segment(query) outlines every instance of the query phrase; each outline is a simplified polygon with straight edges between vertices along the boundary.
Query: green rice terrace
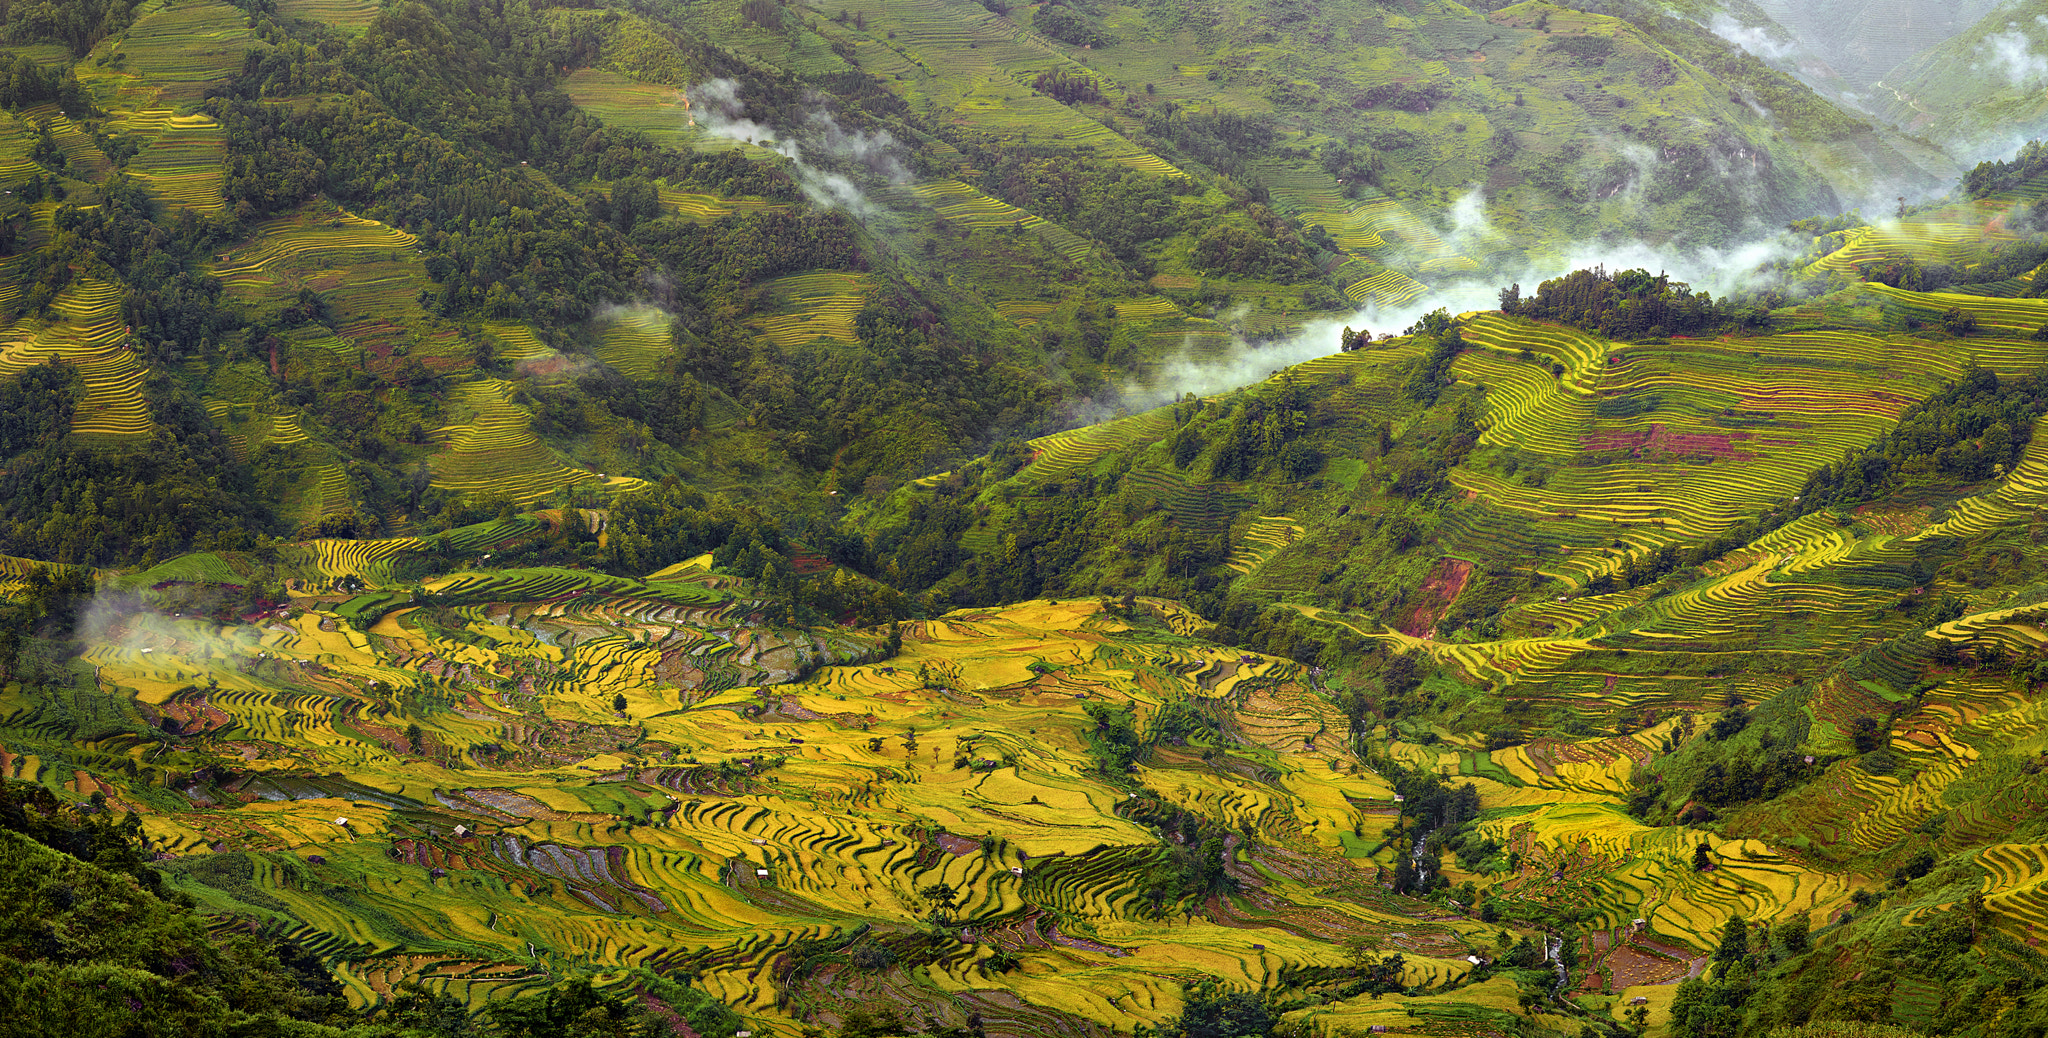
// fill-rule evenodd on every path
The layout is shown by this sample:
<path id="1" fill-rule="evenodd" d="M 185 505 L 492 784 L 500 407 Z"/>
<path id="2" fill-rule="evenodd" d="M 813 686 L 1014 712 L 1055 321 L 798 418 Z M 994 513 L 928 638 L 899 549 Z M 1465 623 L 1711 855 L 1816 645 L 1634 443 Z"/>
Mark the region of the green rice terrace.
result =
<path id="1" fill-rule="evenodd" d="M 2048 1016 L 2048 149 L 2038 137 L 2040 3 L 1929 18 L 1911 4 L 1657 2 L 790 0 L 16 0 L 0 8 L 0 1034 L 328 1038 L 1369 1038 L 2043 1038 Z M 1864 26 L 1850 43 L 1800 51 L 1808 17 Z M 1822 65 L 1839 51 L 1911 55 L 1895 69 Z"/>

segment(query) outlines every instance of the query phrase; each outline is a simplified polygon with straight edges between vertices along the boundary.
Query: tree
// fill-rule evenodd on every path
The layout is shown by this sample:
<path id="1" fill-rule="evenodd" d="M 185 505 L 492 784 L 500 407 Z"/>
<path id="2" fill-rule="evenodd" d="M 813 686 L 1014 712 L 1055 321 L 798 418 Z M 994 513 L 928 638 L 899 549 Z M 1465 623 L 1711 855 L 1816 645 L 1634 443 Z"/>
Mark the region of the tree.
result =
<path id="1" fill-rule="evenodd" d="M 1399 954 L 1390 954 L 1370 962 L 1363 971 L 1363 976 L 1374 999 L 1378 1000 L 1384 993 L 1401 990 L 1402 975 L 1405 969 L 1404 958 Z"/>
<path id="2" fill-rule="evenodd" d="M 1266 1001 L 1258 994 L 1246 992 L 1224 992 L 1216 982 L 1203 982 L 1187 992 L 1182 1014 L 1160 1029 L 1161 1038 L 1261 1038 L 1271 1034 L 1279 1019 Z"/>
<path id="3" fill-rule="evenodd" d="M 1713 855 L 1711 845 L 1705 840 L 1696 845 L 1693 856 L 1693 868 L 1697 871 L 1708 871 L 1714 867 Z"/>
<path id="4" fill-rule="evenodd" d="M 505 1038 L 627 1038 L 638 1031 L 633 1012 L 623 1000 L 596 991 L 588 979 L 579 978 L 559 988 L 532 994 L 495 1005 L 488 1011 L 497 1033 Z"/>
<path id="5" fill-rule="evenodd" d="M 1720 942 L 1714 954 L 1714 962 L 1724 965 L 1739 961 L 1749 954 L 1749 927 L 1747 921 L 1739 916 L 1731 916 L 1722 926 Z"/>
<path id="6" fill-rule="evenodd" d="M 1797 954 L 1805 952 L 1810 946 L 1810 935 L 1811 917 L 1808 911 L 1803 910 L 1794 914 L 1778 924 L 1774 931 L 1783 947 L 1790 953 Z"/>
<path id="7" fill-rule="evenodd" d="M 627 701 L 623 693 L 614 695 L 612 706 L 614 711 L 620 713 L 624 713 L 627 708 Z"/>
<path id="8" fill-rule="evenodd" d="M 934 923 L 940 926 L 945 926 L 951 923 L 957 900 L 957 892 L 950 885 L 941 883 L 927 886 L 918 890 L 918 895 L 931 906 L 931 917 Z"/>

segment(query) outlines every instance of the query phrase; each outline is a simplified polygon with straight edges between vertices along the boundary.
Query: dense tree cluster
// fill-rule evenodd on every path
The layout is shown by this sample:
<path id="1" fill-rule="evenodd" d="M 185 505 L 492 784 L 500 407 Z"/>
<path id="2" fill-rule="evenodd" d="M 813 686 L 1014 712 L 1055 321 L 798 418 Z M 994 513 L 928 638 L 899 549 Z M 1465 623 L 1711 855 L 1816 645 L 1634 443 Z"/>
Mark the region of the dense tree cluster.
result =
<path id="1" fill-rule="evenodd" d="M 1004 201 L 1089 236 L 1104 244 L 1121 260 L 1135 263 L 1144 247 L 1180 231 L 1183 215 L 1176 201 L 1174 189 L 1165 179 L 1060 151 L 1021 146 L 975 148 L 975 160 L 986 171 L 979 180 L 985 190 Z"/>
<path id="2" fill-rule="evenodd" d="M 1066 3 L 1048 3 L 1039 8 L 1033 19 L 1033 28 L 1051 39 L 1075 46 L 1086 47 L 1103 46 L 1115 41 L 1099 24 L 1099 20 L 1090 14 Z"/>
<path id="3" fill-rule="evenodd" d="M 1066 104 L 1103 104 L 1104 100 L 1099 81 L 1092 75 L 1061 66 L 1040 74 L 1033 82 L 1033 88 Z"/>
<path id="4" fill-rule="evenodd" d="M 68 413 L 82 395 L 75 374 L 61 368 L 31 368 L 12 378 L 0 396 L 37 401 L 4 427 L 8 445 L 15 449 L 0 479 L 0 517 L 10 551 L 52 561 L 98 565 L 168 558 L 198 544 L 248 547 L 274 523 L 252 488 L 248 468 L 237 460 L 202 406 L 165 379 L 145 386 L 153 431 L 147 441 L 130 446 L 102 447 L 78 443 L 69 434 Z"/>
<path id="5" fill-rule="evenodd" d="M 1197 268 L 1216 276 L 1293 283 L 1316 280 L 1321 274 L 1314 261 L 1314 248 L 1297 232 L 1293 222 L 1256 203 L 1245 208 L 1242 221 L 1233 220 L 1212 226 L 1197 239 L 1190 259 Z"/>
<path id="6" fill-rule="evenodd" d="M 1224 107 L 1204 112 L 1184 110 L 1177 102 L 1169 101 L 1147 108 L 1144 119 L 1146 132 L 1193 161 L 1225 176 L 1242 179 L 1250 160 L 1268 150 L 1278 138 L 1278 129 L 1270 116 L 1243 114 Z"/>
<path id="7" fill-rule="evenodd" d="M 55 102 L 64 112 L 84 115 L 94 111 L 91 99 L 70 68 L 44 67 L 25 55 L 0 56 L 0 107 L 19 108 Z"/>
<path id="8" fill-rule="evenodd" d="M 83 57 L 102 40 L 126 28 L 132 19 L 137 0 L 17 0 L 0 7 L 0 39 L 15 44 L 56 43 L 65 46 L 74 57 Z"/>
<path id="9" fill-rule="evenodd" d="M 627 298 L 643 266 L 614 227 L 590 222 L 589 214 L 573 200 L 500 168 L 394 116 L 368 95 L 357 94 L 296 109 L 240 101 L 216 100 L 211 109 L 227 131 L 231 155 L 226 192 L 238 218 L 254 219 L 288 210 L 319 192 L 361 209 L 362 214 L 413 231 L 432 252 L 426 271 L 440 286 L 440 307 L 448 313 L 481 313 L 496 317 L 530 316 L 552 325 L 580 321 L 601 303 Z"/>
<path id="10" fill-rule="evenodd" d="M 2018 187 L 2043 171 L 2048 171 L 2048 142 L 2033 140 L 2021 146 L 2010 160 L 1988 160 L 1981 162 L 1963 176 L 1961 188 L 1974 199 Z"/>
<path id="11" fill-rule="evenodd" d="M 2048 411 L 2048 387 L 2040 376 L 2003 379 L 1988 369 L 1972 367 L 1958 380 L 1930 398 L 1909 408 L 1890 432 L 1836 464 L 1816 470 L 1801 491 L 1802 510 L 1851 505 L 1881 497 L 1911 483 L 1935 480 L 1982 480 L 2013 466 L 2030 441 L 2035 420 Z"/>
<path id="12" fill-rule="evenodd" d="M 1609 274 L 1602 266 L 1542 282 L 1534 296 L 1522 298 L 1516 285 L 1501 293 L 1502 312 L 1531 319 L 1554 320 L 1618 339 L 1701 333 L 1724 326 L 1731 316 L 1705 292 L 1695 294 L 1687 284 L 1637 268 Z"/>

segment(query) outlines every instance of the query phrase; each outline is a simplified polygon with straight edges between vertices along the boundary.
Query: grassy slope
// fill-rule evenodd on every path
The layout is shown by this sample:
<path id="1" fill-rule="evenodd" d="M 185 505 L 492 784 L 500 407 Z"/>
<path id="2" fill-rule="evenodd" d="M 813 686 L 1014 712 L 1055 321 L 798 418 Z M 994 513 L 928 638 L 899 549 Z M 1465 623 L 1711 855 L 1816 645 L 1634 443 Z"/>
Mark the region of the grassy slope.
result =
<path id="1" fill-rule="evenodd" d="M 1498 927 L 1384 896 L 1373 880 L 1397 855 L 1376 836 L 1399 808 L 1352 747 L 1473 781 L 1490 813 L 1481 828 L 1517 855 L 1518 869 L 1449 861 L 1447 871 L 1513 909 L 1573 912 L 1587 944 L 1591 1012 L 1616 1012 L 1637 993 L 1659 1006 L 1725 918 L 1830 912 L 1897 863 L 1939 814 L 1934 846 L 1984 877 L 1996 923 L 2020 933 L 2032 921 L 2043 785 L 2017 767 L 2042 741 L 2037 701 L 1997 673 L 1933 662 L 1936 643 L 2048 645 L 2025 598 L 2039 549 L 2028 525 L 2048 494 L 2048 447 L 1991 484 L 1797 521 L 1704 567 L 1634 591 L 1587 597 L 1572 588 L 1663 543 L 1693 543 L 1795 491 L 1807 467 L 1868 439 L 1971 360 L 2011 374 L 2040 365 L 2048 348 L 2001 330 L 2000 301 L 1977 299 L 1990 330 L 1963 341 L 1902 331 L 1907 314 L 1936 314 L 1950 299 L 1863 288 L 1779 319 L 1830 328 L 1631 346 L 1492 315 L 1473 316 L 1455 372 L 1467 386 L 1396 434 L 1417 433 L 1484 384 L 1485 439 L 1452 481 L 1470 492 L 1413 556 L 1418 583 L 1436 558 L 1534 563 L 1558 581 L 1502 615 L 1499 638 L 1434 640 L 1394 632 L 1409 611 L 1332 602 L 1315 576 L 1349 564 L 1345 527 L 1386 506 L 1363 449 L 1299 487 L 1257 481 L 1194 495 L 1152 448 L 1173 425 L 1160 413 L 1041 440 L 1017 488 L 1115 466 L 1167 508 L 1221 507 L 1238 581 L 1338 630 L 1436 661 L 1438 709 L 1354 733 L 1333 701 L 1350 677 L 1188 639 L 1205 622 L 1167 602 L 1143 601 L 1137 626 L 1088 599 L 965 611 L 905 626 L 900 656 L 799 675 L 799 654 L 844 659 L 872 648 L 881 632 L 775 632 L 752 625 L 727 580 L 685 565 L 640 585 L 561 569 L 452 574 L 425 583 L 426 604 L 377 592 L 410 542 L 318 542 L 286 557 L 289 572 L 369 579 L 364 597 L 299 597 L 288 616 L 245 625 L 133 612 L 86 652 L 116 716 L 177 719 L 186 735 L 165 745 L 101 720 L 90 751 L 143 764 L 136 781 L 62 767 L 62 701 L 10 686 L 0 727 L 0 770 L 81 795 L 97 789 L 141 811 L 201 906 L 271 919 L 332 960 L 360 1000 L 416 976 L 477 1002 L 541 984 L 544 967 L 686 966 L 770 1029 L 836 1022 L 861 1001 L 939 1022 L 976 1011 L 1004 1034 L 1064 1021 L 1160 1021 L 1177 1011 L 1180 985 L 1203 977 L 1301 994 L 1279 971 L 1340 965 L 1339 938 L 1374 933 L 1408 957 L 1407 984 L 1438 985 L 1467 973 L 1467 950 L 1498 948 Z M 1758 751 L 1785 733 L 1823 760 L 1807 787 L 1778 803 L 1729 811 L 1713 829 L 1643 824 L 1620 809 L 1647 766 L 1681 787 L 1714 755 Z M 1163 851 L 1131 811 L 1175 805 L 1259 839 L 1231 856 L 1245 893 L 1156 919 L 1135 876 Z M 1086 703 L 1131 704 L 1142 718 L 1177 699 L 1210 705 L 1224 734 L 1156 752 L 1127 788 L 1088 771 Z M 1408 349 L 1399 344 L 1301 365 L 1287 375 L 1356 430 L 1393 411 Z M 1303 1015 L 1319 1030 L 1512 1013 L 1516 990 L 1499 980 L 1378 1000 L 1310 1001 Z M 864 921 L 918 979 L 834 960 L 765 986 L 758 970 Z M 1943 561 L 1921 594 L 1962 599 L 1963 617 L 1934 627 L 1899 609 L 1901 572 L 1931 543 Z M 930 947 L 913 936 L 928 885 L 951 884 L 978 943 Z M 1888 773 L 1848 757 L 1851 721 L 1893 706 Z M 1701 734 L 1731 694 L 1761 708 L 1753 728 L 1722 744 Z M 235 763 L 182 796 L 154 777 L 210 757 Z M 208 555 L 153 577 L 223 581 L 247 561 Z M 1630 418 L 1600 418 L 1597 402 L 1647 393 L 1656 405 Z M 1500 471 L 1509 452 L 1553 472 L 1542 487 Z M 1505 722 L 1533 739 L 1489 752 L 1483 733 Z M 1693 871 L 1693 845 L 1705 839 L 1719 867 Z M 1008 973 L 983 963 L 999 949 L 1020 959 Z"/>
<path id="2" fill-rule="evenodd" d="M 1383 896 L 1374 869 L 1395 859 L 1374 834 L 1394 817 L 1386 782 L 1353 764 L 1329 691 L 1294 663 L 1189 640 L 1198 620 L 1165 602 L 1137 629 L 1085 600 L 975 611 L 912 625 L 898 659 L 795 676 L 802 656 L 853 657 L 881 633 L 764 631 L 708 573 L 634 586 L 555 569 L 451 576 L 426 606 L 302 597 L 291 615 L 242 625 L 141 613 L 89 651 L 105 701 L 5 691 L 0 771 L 137 807 L 203 905 L 273 921 L 332 958 L 362 1000 L 418 975 L 478 1002 L 542 983 L 546 970 L 684 965 L 775 1030 L 795 1031 L 794 1009 L 831 1024 L 860 996 L 958 1021 L 975 1008 L 1002 1034 L 1078 1019 L 1114 1026 L 1172 1016 L 1183 980 L 1276 983 L 1283 968 L 1339 965 L 1335 937 L 1383 933 L 1421 985 L 1464 975 L 1467 950 L 1497 947 L 1497 927 Z M 1795 491 L 1807 468 L 1867 439 L 1972 358 L 2009 374 L 2041 363 L 2023 313 L 1968 341 L 1904 334 L 1903 319 L 1947 304 L 1866 290 L 1795 316 L 1774 336 L 1623 346 L 1493 316 L 1474 320 L 1451 401 L 1483 395 L 1488 435 L 1454 482 L 1469 494 L 1429 551 L 1386 564 L 1420 585 L 1440 557 L 1541 571 L 1567 594 L 1516 603 L 1490 641 L 1431 641 L 1388 633 L 1399 608 L 1330 598 L 1317 579 L 1346 561 L 1353 517 L 1390 507 L 1354 434 L 1405 411 L 1393 391 L 1413 350 L 1402 343 L 1298 368 L 1345 449 L 1315 486 L 1201 484 L 1163 461 L 1161 415 L 1045 438 L 1019 486 L 1133 460 L 1133 494 L 1188 525 L 1233 530 L 1232 580 L 1442 665 L 1451 706 L 1439 727 L 1388 731 L 1388 754 L 1470 777 L 1524 864 L 1515 874 L 1456 871 L 1510 899 L 1584 906 L 1588 928 L 1665 967 L 1700 951 L 1722 918 L 1837 906 L 1952 789 L 2001 778 L 2040 741 L 2032 701 L 1985 675 L 1950 670 L 1891 737 L 1908 768 L 1885 777 L 1837 762 L 1814 794 L 1779 811 L 1733 815 L 1713 837 L 1723 869 L 1691 871 L 1692 832 L 1639 825 L 1616 812 L 1631 773 L 1690 714 L 1800 686 L 1816 749 L 1840 751 L 1847 722 L 1905 694 L 1920 661 L 1837 663 L 1911 629 L 1881 578 L 1933 536 L 2032 563 L 2013 529 L 2040 504 L 2042 458 L 1962 500 L 1881 505 L 1841 528 L 1808 519 L 1655 590 L 1585 598 L 1570 590 L 1663 544 L 1694 542 Z M 1401 21 L 1365 7 L 1332 11 L 1354 48 L 1329 47 L 1262 6 L 1231 7 L 1212 25 L 1129 7 L 1101 16 L 1121 43 L 1080 52 L 967 2 L 863 6 L 866 25 L 767 34 L 711 3 L 704 32 L 764 65 L 843 71 L 826 40 L 841 39 L 928 117 L 968 133 L 1029 135 L 1162 177 L 1178 168 L 1116 104 L 1075 111 L 1027 89 L 1038 70 L 1084 66 L 1126 94 L 1279 114 L 1286 138 L 1251 177 L 1346 248 L 1352 298 L 1392 298 L 1549 238 L 1603 229 L 1641 210 L 1562 207 L 1528 176 L 1578 144 L 1575 172 L 1591 178 L 1625 154 L 1608 124 L 1704 120 L 1775 156 L 1785 197 L 1809 197 L 1819 180 L 1696 66 L 1653 89 L 1670 52 L 1619 22 L 1523 5 L 1485 18 L 1445 5 Z M 1237 282 L 1208 311 L 1151 289 L 1198 282 L 1183 239 L 1163 248 L 1153 285 L 1129 285 L 1072 229 L 1031 223 L 951 175 L 904 187 L 902 268 L 965 315 L 1029 328 L 1105 284 L 1150 351 L 1174 348 L 1236 302 L 1264 329 L 1299 320 L 1299 289 Z M 218 266 L 238 299 L 276 309 L 305 286 L 328 294 L 338 318 L 285 344 L 287 368 L 422 361 L 469 378 L 468 348 L 486 334 L 516 361 L 549 359 L 529 328 L 438 323 L 413 302 L 423 274 L 399 233 L 319 207 L 253 230 Z M 117 117 L 151 138 L 137 168 L 171 201 L 209 207 L 207 127 L 181 109 L 244 39 L 219 6 L 180 5 L 132 29 L 130 69 L 90 80 Z M 486 483 L 530 497 L 613 468 L 536 437 L 502 384 L 472 377 L 416 449 L 448 484 Z M 1129 877 L 1160 842 L 1124 816 L 1133 793 L 1259 833 L 1233 866 L 1249 893 L 1194 917 L 1151 918 Z M 1162 752 L 1128 789 L 1087 774 L 1085 701 L 1131 702 L 1144 714 L 1181 697 L 1213 705 L 1230 720 L 1216 760 Z M 339 455 L 306 416 L 272 412 L 264 370 L 221 369 L 208 399 L 243 449 L 302 444 L 289 490 L 307 520 L 350 507 Z M 104 326 L 106 302 L 83 282 L 50 323 L 8 329 L 8 354 L 99 351 L 80 431 L 124 436 L 137 372 Z M 754 325 L 764 341 L 843 340 L 863 279 L 800 274 L 765 287 Z M 1454 991 L 1317 1006 L 1317 1026 L 1417 1028 L 1513 1011 L 1515 990 L 1500 979 Z M 760 968 L 860 921 L 883 924 L 922 971 L 863 974 L 840 962 L 788 984 Z M 2030 614 L 2009 611 L 2013 575 L 1975 585 L 1950 572 L 1934 590 L 1966 597 L 1970 612 L 1935 635 L 1962 643 L 2039 644 Z M 1310 154 L 1330 138 L 1401 131 L 1384 192 L 1349 200 Z M 309 542 L 286 569 L 321 584 L 347 573 L 384 586 L 408 542 Z M 1444 83 L 1452 99 L 1423 113 L 1298 104 L 1303 83 L 1341 97 L 1397 78 Z M 981 942 L 916 949 L 921 887 L 954 884 Z M 1439 212 L 1473 182 L 1488 183 L 1505 240 L 1445 238 Z M 568 87 L 600 115 L 668 95 L 610 70 L 573 76 Z M 2037 810 L 2033 787 L 2017 782 L 1947 838 L 1964 849 Z M 604 336 L 598 355 L 625 368 L 660 353 L 631 319 Z M 1489 753 L 1480 734 L 1516 702 L 1543 739 Z M 2029 882 L 2014 868 L 1992 875 L 2003 919 L 2027 920 Z M 1567 36 L 1615 40 L 1613 56 L 1587 67 L 1548 47 Z M 247 560 L 208 558 L 163 571 L 162 579 L 216 581 Z M 362 5 L 302 2 L 288 11 L 360 28 Z M 672 203 L 707 218 L 756 200 L 673 193 Z M 1476 158 L 1499 119 L 1518 151 L 1497 169 Z M 1655 407 L 1623 420 L 1598 416 L 1599 400 L 1654 395 Z M 921 239 L 940 219 L 969 233 L 924 257 Z M 1509 452 L 1552 473 L 1543 487 L 1504 470 Z M 193 735 L 160 744 L 143 725 L 168 715 Z M 1653 218 L 1675 235 L 1691 220 L 1682 196 Z M 934 837 L 930 828 L 998 840 L 993 853 Z M 1044 269 L 1073 270 L 1075 284 L 1043 296 Z M 979 966 L 998 947 L 1022 960 L 1009 974 Z M 226 769 L 215 784 L 180 785 L 207 761 Z M 1906 227 L 1900 240 L 1938 251 L 1939 233 Z"/>
<path id="3" fill-rule="evenodd" d="M 1885 75 L 1879 96 L 1883 114 L 1913 131 L 1966 144 L 1998 147 L 2038 132 L 2048 115 L 2038 63 L 2048 31 L 2036 18 L 2048 14 L 2048 5 L 2036 2 L 2005 5 L 1937 47 L 1905 61 Z"/>

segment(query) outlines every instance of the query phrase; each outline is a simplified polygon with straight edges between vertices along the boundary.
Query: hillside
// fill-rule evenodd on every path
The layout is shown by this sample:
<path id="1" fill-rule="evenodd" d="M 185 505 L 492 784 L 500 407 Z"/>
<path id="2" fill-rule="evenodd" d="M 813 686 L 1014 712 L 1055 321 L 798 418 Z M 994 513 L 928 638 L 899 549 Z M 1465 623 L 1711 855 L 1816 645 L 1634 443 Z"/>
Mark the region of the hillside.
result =
<path id="1" fill-rule="evenodd" d="M 2039 851 L 2038 592 L 2045 304 L 2029 280 L 1953 281 L 2004 261 L 2028 181 L 1894 224 L 1827 231 L 1794 271 L 1820 294 L 1724 319 L 1664 281 L 1586 275 L 1511 299 L 1513 310 L 1437 316 L 1244 389 L 1021 445 L 879 498 L 800 541 L 674 487 L 624 494 L 611 510 L 516 513 L 433 537 L 309 542 L 192 555 L 128 576 L 14 560 L 0 772 L 82 803 L 136 814 L 167 891 L 319 960 L 362 1020 L 384 1027 L 415 982 L 473 1009 L 550 999 L 573 976 L 628 994 L 669 976 L 739 1011 L 749 1029 L 1089 1034 L 1253 1011 L 1259 1026 L 1404 1034 L 1753 1033 L 1820 1020 L 1876 1021 L 1927 1034 L 1971 1033 L 1960 1010 L 1986 978 L 2048 976 L 2031 944 Z M 1576 329 L 1545 315 L 1588 292 L 1636 292 Z M 2022 978 L 1994 1035 L 2026 1033 L 2035 989 Z M 1901 957 L 1887 972 L 1848 978 L 1841 963 Z M 1705 333 L 1631 334 L 1633 319 Z M 1862 1000 L 1801 997 L 1814 984 Z"/>
<path id="2" fill-rule="evenodd" d="M 1883 76 L 1879 112 L 1910 130 L 1951 140 L 1979 157 L 2003 154 L 2038 131 L 2048 115 L 2042 101 L 2042 87 L 2048 84 L 2048 22 L 2048 8 L 2036 3 L 2003 4 L 1939 46 L 1904 61 Z"/>
<path id="3" fill-rule="evenodd" d="M 1529 2 L 1497 10 L 1328 2 L 1315 12 L 1252 0 L 1195 13 L 1149 6 L 989 7 L 961 0 L 819 9 L 719 2 L 594 9 L 522 4 L 503 19 L 458 6 L 96 0 L 76 25 L 31 4 L 5 24 L 14 78 L 0 104 L 0 170 L 9 253 L 4 370 L 59 359 L 84 379 L 68 423 L 86 456 L 45 448 L 0 512 L 27 530 L 83 521 L 76 544 L 25 535 L 17 550 L 72 562 L 153 564 L 186 550 L 313 535 L 422 535 L 519 505 L 601 502 L 666 477 L 765 505 L 887 490 L 990 447 L 1179 391 L 1174 371 L 1363 307 L 1405 312 L 1423 296 L 1557 260 L 1565 242 L 1624 239 L 1672 249 L 1726 246 L 1889 185 L 1944 182 L 1952 171 L 1686 21 L 1646 12 L 1626 18 Z M 96 527 L 40 479 L 66 467 L 136 490 L 120 508 L 147 521 Z"/>
<path id="4" fill-rule="evenodd" d="M 306 0 L 18 0 L 0 18 L 0 887 L 0 1005 L 52 1033 L 400 1036 L 1285 1038 L 2038 1038 L 2048 1027 L 2043 877 L 2048 483 L 2048 151 L 2019 143 L 1962 175 L 1976 109 L 2020 130 L 2028 95 L 1957 85 L 2008 27 L 1875 2 L 1813 8 L 1864 25 L 1833 67 L 1788 74 L 1715 34 L 1711 4 L 1001 0 L 640 0 L 598 3 Z M 1928 117 L 1905 134 L 1828 100 L 1906 53 Z"/>

